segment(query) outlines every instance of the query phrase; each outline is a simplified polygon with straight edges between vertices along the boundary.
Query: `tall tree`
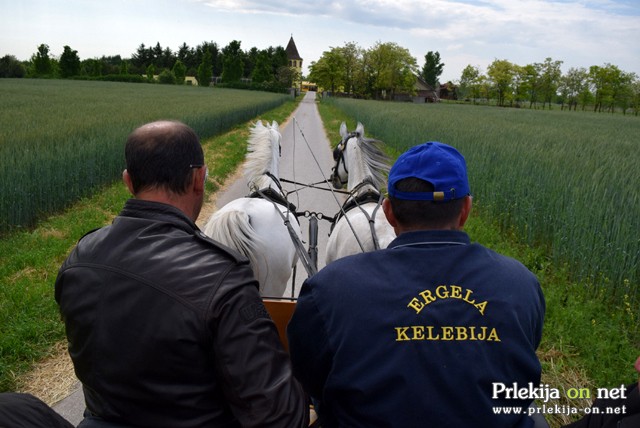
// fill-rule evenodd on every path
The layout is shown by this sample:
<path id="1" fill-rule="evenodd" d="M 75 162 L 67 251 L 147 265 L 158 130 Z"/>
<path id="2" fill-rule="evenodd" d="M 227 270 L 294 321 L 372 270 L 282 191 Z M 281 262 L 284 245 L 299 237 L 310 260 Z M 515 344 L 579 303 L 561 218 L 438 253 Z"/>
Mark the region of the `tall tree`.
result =
<path id="1" fill-rule="evenodd" d="M 517 107 L 520 107 L 522 102 L 528 98 L 527 95 L 528 90 L 527 73 L 525 67 L 514 64 L 513 94 L 512 102 L 515 101 Z"/>
<path id="2" fill-rule="evenodd" d="M 591 66 L 589 72 L 589 79 L 595 96 L 594 111 L 602 112 L 606 107 L 613 104 L 614 83 L 620 71 L 618 68 L 608 63 L 603 66 Z"/>
<path id="3" fill-rule="evenodd" d="M 178 48 L 176 55 L 177 60 L 180 60 L 185 66 L 187 70 L 192 68 L 196 69 L 198 65 L 195 54 L 194 50 L 184 43 Z"/>
<path id="4" fill-rule="evenodd" d="M 555 95 L 556 95 L 562 73 L 560 68 L 563 62 L 564 61 L 554 61 L 550 58 L 546 58 L 544 63 L 540 64 L 540 68 L 541 72 L 540 77 L 540 87 L 543 98 L 543 109 L 545 108 L 545 104 L 548 104 L 551 110 L 551 103 Z"/>
<path id="5" fill-rule="evenodd" d="M 244 69 L 244 53 L 241 49 L 241 42 L 233 39 L 226 47 L 222 49 L 223 60 L 222 79 L 223 82 L 234 82 L 238 81 L 243 77 Z"/>
<path id="6" fill-rule="evenodd" d="M 535 103 L 537 103 L 541 89 L 541 67 L 539 63 L 535 64 L 529 64 L 521 68 L 522 77 L 521 78 L 522 91 L 528 95 L 530 109 L 534 107 Z"/>
<path id="7" fill-rule="evenodd" d="M 322 57 L 316 62 L 312 62 L 310 66 L 310 74 L 309 78 L 321 86 L 328 89 L 334 93 L 344 88 L 345 67 L 346 61 L 341 48 L 331 47 L 329 51 L 323 52 Z"/>
<path id="8" fill-rule="evenodd" d="M 162 68 L 168 69 L 172 68 L 175 62 L 175 56 L 172 51 L 169 47 L 166 47 L 163 51 L 161 57 L 159 61 L 161 64 Z"/>
<path id="9" fill-rule="evenodd" d="M 185 81 L 186 73 L 186 67 L 182 61 L 178 59 L 174 64 L 172 70 L 173 75 L 175 76 L 176 84 L 182 85 Z"/>
<path id="10" fill-rule="evenodd" d="M 358 69 L 359 70 L 362 59 L 362 49 L 354 42 L 348 42 L 341 49 L 344 60 L 344 90 L 348 93 L 354 93 L 356 90 Z"/>
<path id="11" fill-rule="evenodd" d="M 437 89 L 438 80 L 443 71 L 445 63 L 441 63 L 440 53 L 438 52 L 429 51 L 425 56 L 425 64 L 422 70 L 422 77 L 433 89 Z"/>
<path id="12" fill-rule="evenodd" d="M 462 98 L 470 97 L 473 101 L 474 105 L 480 96 L 480 78 L 481 74 L 479 68 L 471 65 L 467 65 L 463 70 L 461 74 L 459 90 Z"/>
<path id="13" fill-rule="evenodd" d="M 153 56 L 152 49 L 148 48 L 143 43 L 137 48 L 136 53 L 132 54 L 131 61 L 134 66 L 141 70 L 145 70 L 147 66 L 153 62 Z"/>
<path id="14" fill-rule="evenodd" d="M 574 111 L 577 110 L 577 106 L 580 98 L 580 95 L 583 91 L 588 90 L 588 75 L 585 68 L 570 68 L 566 74 L 561 78 L 560 83 L 559 90 L 562 96 L 563 106 L 566 101 L 569 111 L 573 107 Z"/>
<path id="15" fill-rule="evenodd" d="M 493 85 L 493 88 L 497 95 L 497 101 L 499 106 L 504 106 L 508 96 L 511 97 L 511 93 L 515 71 L 514 65 L 508 61 L 495 59 L 487 68 L 487 74 Z"/>
<path id="16" fill-rule="evenodd" d="M 53 74 L 53 65 L 49 55 L 50 50 L 48 45 L 42 44 L 37 48 L 37 52 L 33 55 L 31 59 L 33 74 L 38 77 L 43 76 L 49 76 Z"/>
<path id="17" fill-rule="evenodd" d="M 416 59 L 410 55 L 409 51 L 392 42 L 384 43 L 378 42 L 373 48 L 369 50 L 370 64 L 373 74 L 373 88 L 375 92 L 375 97 L 380 97 L 392 99 L 395 93 L 412 93 L 415 89 L 416 76 L 418 67 Z"/>
<path id="18" fill-rule="evenodd" d="M 276 48 L 269 47 L 268 50 L 270 52 L 271 62 L 273 72 L 274 76 L 278 76 L 279 70 L 283 67 L 288 67 L 288 61 L 287 54 L 285 48 L 281 46 L 274 47 Z M 290 88 L 290 85 L 286 86 Z"/>
<path id="19" fill-rule="evenodd" d="M 213 69 L 211 52 L 205 48 L 203 56 L 202 61 L 198 67 L 197 72 L 197 77 L 198 85 L 202 87 L 206 87 L 210 86 L 212 75 L 213 77 Z"/>
<path id="20" fill-rule="evenodd" d="M 157 42 L 157 44 L 151 49 L 153 61 L 154 64 L 158 70 L 163 68 L 164 67 L 163 62 L 163 55 L 164 51 L 159 42 Z"/>
<path id="21" fill-rule="evenodd" d="M 244 62 L 242 61 L 242 57 L 236 56 L 225 56 L 223 60 L 222 81 L 226 83 L 240 81 L 243 76 L 244 70 Z"/>
<path id="22" fill-rule="evenodd" d="M 245 53 L 244 58 L 244 67 L 243 76 L 248 78 L 252 77 L 254 69 L 256 65 L 258 55 L 261 51 L 256 47 L 252 47 L 250 50 Z"/>
<path id="23" fill-rule="evenodd" d="M 59 61 L 60 74 L 62 78 L 68 78 L 74 76 L 80 75 L 80 65 L 81 63 L 76 50 L 72 50 L 69 46 L 64 46 L 64 49 Z"/>
<path id="24" fill-rule="evenodd" d="M 208 51 L 211 58 L 212 76 L 221 76 L 223 67 L 222 64 L 222 56 L 220 50 L 215 42 L 203 42 L 202 44 L 197 46 L 195 50 L 195 56 L 196 66 L 202 63 L 206 51 Z"/>
<path id="25" fill-rule="evenodd" d="M 272 71 L 271 59 L 267 50 L 262 50 L 257 53 L 255 60 L 255 64 L 252 71 L 251 77 L 253 82 L 259 83 L 271 81 L 274 79 L 274 75 Z"/>
<path id="26" fill-rule="evenodd" d="M 620 108 L 625 115 L 626 111 L 630 106 L 633 95 L 633 91 L 632 84 L 636 76 L 634 73 L 628 73 L 621 70 L 616 66 L 612 66 L 615 70 L 613 77 L 612 87 L 613 95 L 612 93 L 613 102 L 609 110 L 613 113 L 616 107 Z"/>

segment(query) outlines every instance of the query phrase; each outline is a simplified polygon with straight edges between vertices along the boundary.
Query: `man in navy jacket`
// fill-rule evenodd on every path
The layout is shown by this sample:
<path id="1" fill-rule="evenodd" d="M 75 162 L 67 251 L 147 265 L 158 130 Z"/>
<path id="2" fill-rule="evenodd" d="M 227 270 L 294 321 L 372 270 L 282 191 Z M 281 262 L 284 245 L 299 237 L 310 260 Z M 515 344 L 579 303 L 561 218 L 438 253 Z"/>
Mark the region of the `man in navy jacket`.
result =
<path id="1" fill-rule="evenodd" d="M 472 205 L 464 157 L 453 147 L 435 141 L 414 147 L 400 156 L 391 169 L 388 182 L 389 198 L 383 202 L 383 210 L 398 236 L 387 249 L 345 257 L 330 264 L 303 284 L 296 309 L 288 328 L 288 337 L 294 372 L 314 401 L 323 427 L 532 427 L 533 420 L 524 415 L 535 397 L 539 395 L 541 369 L 536 350 L 541 340 L 545 303 L 537 278 L 519 262 L 471 242 L 463 229 Z M 499 408 L 516 409 L 507 414 L 493 410 Z"/>

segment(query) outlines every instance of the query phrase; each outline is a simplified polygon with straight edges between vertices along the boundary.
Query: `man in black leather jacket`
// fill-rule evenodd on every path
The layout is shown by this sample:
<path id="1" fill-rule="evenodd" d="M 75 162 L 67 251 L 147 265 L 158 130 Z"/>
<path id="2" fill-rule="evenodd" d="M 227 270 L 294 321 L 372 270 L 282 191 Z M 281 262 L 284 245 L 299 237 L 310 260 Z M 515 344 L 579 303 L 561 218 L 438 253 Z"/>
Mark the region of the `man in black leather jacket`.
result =
<path id="1" fill-rule="evenodd" d="M 87 410 L 80 426 L 191 427 L 301 427 L 308 424 L 308 410 L 302 390 L 292 376 L 289 360 L 279 341 L 278 333 L 261 300 L 253 273 L 244 257 L 205 236 L 194 223 L 202 207 L 206 174 L 203 153 L 196 134 L 180 122 L 154 122 L 138 128 L 128 138 L 125 151 L 127 167 L 122 178 L 134 196 L 110 225 L 85 235 L 61 267 L 55 286 L 55 294 L 66 328 L 70 353 L 78 378 L 82 381 Z"/>

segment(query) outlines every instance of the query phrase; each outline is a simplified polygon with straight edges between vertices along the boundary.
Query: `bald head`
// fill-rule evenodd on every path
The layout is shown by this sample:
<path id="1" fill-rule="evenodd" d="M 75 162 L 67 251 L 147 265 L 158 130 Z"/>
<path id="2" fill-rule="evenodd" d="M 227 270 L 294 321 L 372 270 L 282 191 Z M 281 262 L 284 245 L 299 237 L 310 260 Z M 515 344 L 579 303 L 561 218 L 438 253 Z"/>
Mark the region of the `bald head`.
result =
<path id="1" fill-rule="evenodd" d="M 134 195 L 151 189 L 162 189 L 178 195 L 185 193 L 192 178 L 194 168 L 204 167 L 204 155 L 197 135 L 191 128 L 181 122 L 173 121 L 159 121 L 143 125 L 132 132 L 128 137 L 125 148 L 126 167 L 131 180 Z"/>

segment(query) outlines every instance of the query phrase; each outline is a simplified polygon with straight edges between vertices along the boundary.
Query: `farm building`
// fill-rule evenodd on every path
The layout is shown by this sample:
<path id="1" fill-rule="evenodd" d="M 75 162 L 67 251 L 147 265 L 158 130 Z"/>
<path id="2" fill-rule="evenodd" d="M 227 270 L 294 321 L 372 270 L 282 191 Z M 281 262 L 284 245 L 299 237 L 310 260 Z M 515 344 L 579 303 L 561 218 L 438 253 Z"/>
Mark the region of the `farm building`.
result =
<path id="1" fill-rule="evenodd" d="M 414 86 L 415 96 L 407 93 L 396 93 L 394 96 L 394 101 L 413 101 L 414 103 L 437 102 L 439 101 L 439 97 L 438 92 L 421 77 L 416 75 L 416 80 Z"/>
<path id="2" fill-rule="evenodd" d="M 451 82 L 447 82 L 446 84 L 440 84 L 439 93 L 440 99 L 453 100 L 458 100 L 458 87 Z"/>
<path id="3" fill-rule="evenodd" d="M 457 86 L 450 82 L 443 84 L 439 84 L 438 89 L 434 88 L 430 85 L 420 76 L 416 76 L 416 81 L 414 87 L 415 91 L 415 95 L 412 96 L 408 94 L 402 93 L 397 94 L 393 97 L 395 101 L 413 101 L 414 103 L 437 102 L 443 99 L 450 100 L 457 100 Z"/>

